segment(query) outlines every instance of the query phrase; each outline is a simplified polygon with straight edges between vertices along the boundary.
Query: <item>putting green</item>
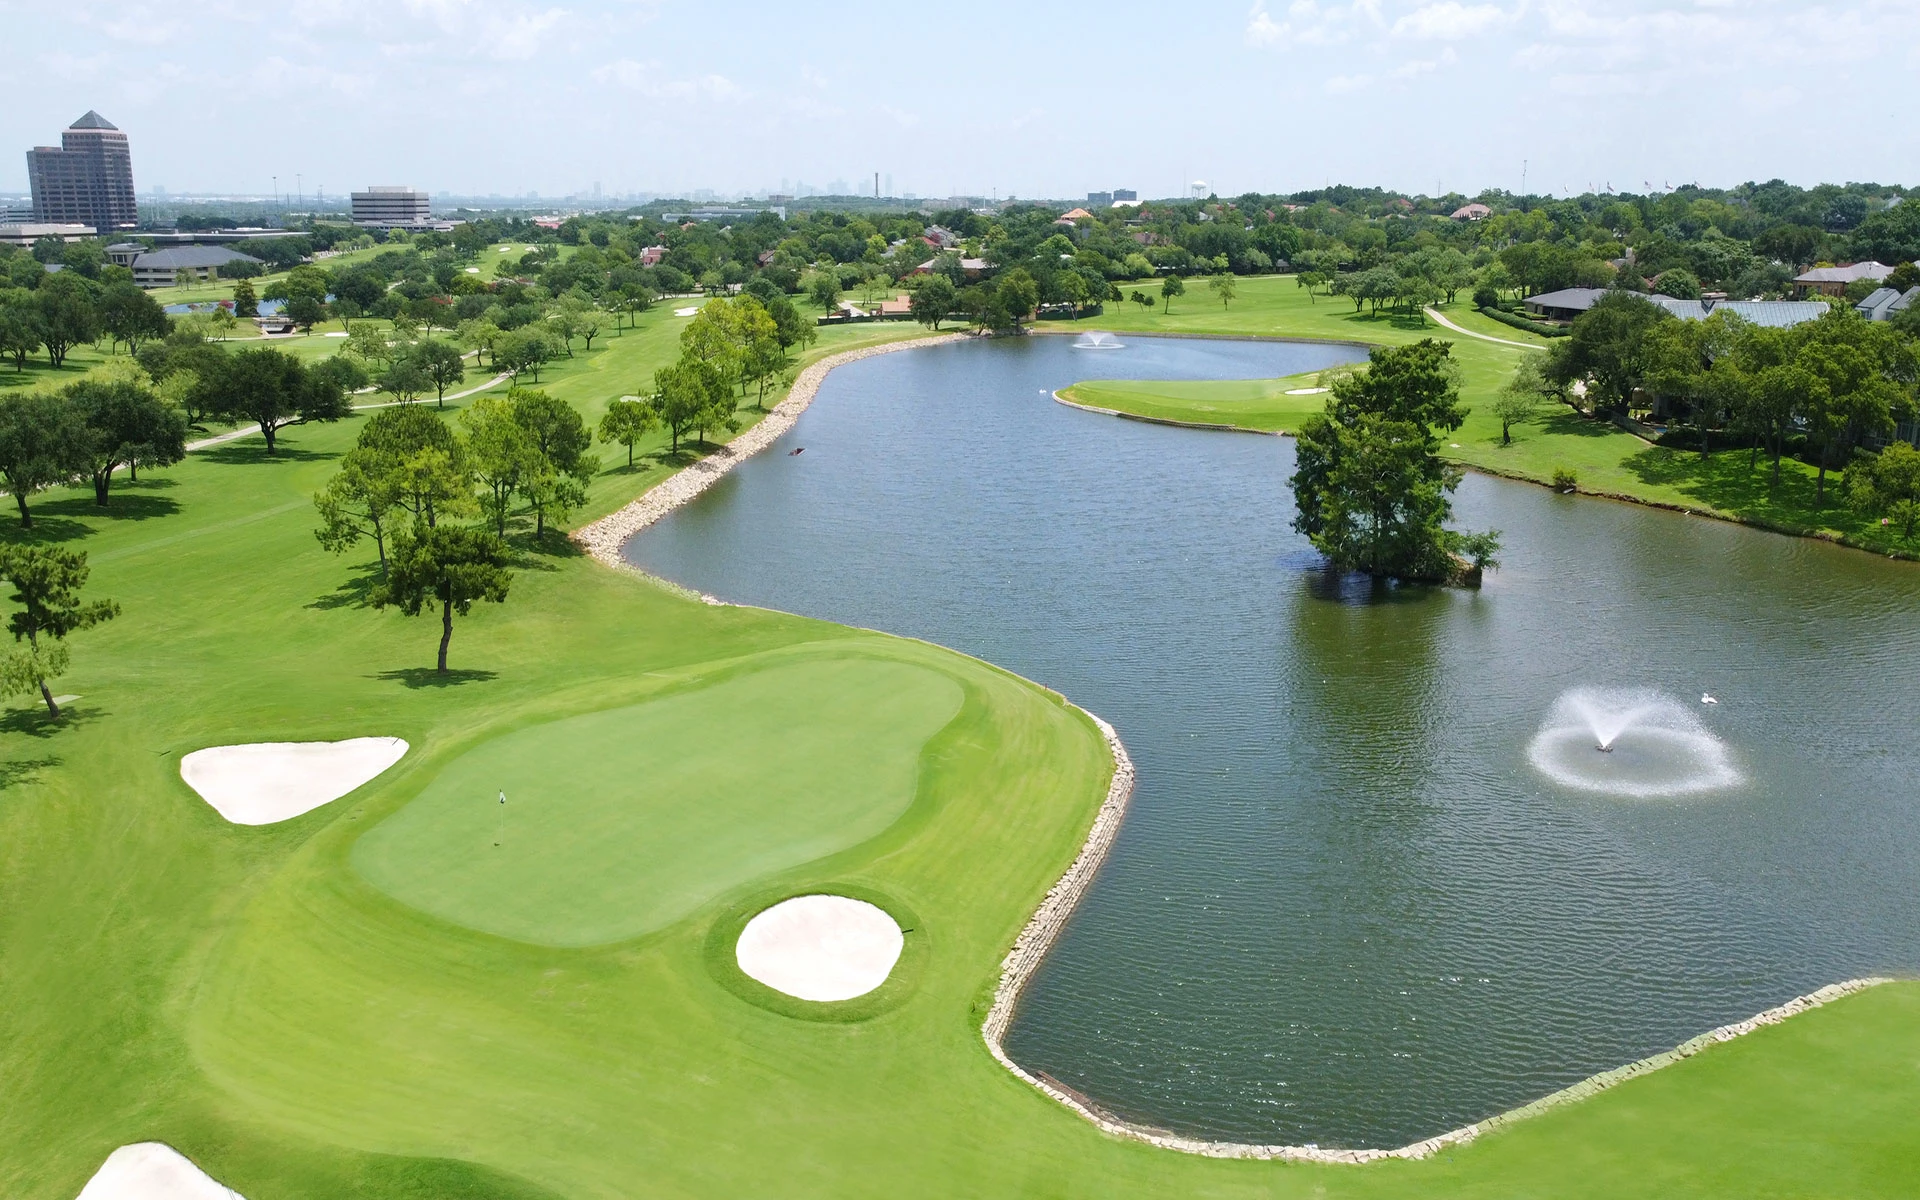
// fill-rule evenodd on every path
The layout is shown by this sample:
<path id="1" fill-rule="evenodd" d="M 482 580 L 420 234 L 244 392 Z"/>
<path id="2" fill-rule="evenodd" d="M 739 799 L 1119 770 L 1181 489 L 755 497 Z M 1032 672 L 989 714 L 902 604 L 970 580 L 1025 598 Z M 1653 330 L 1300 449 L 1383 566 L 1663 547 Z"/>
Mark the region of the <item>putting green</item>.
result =
<path id="1" fill-rule="evenodd" d="M 402 902 L 459 924 L 523 941 L 564 946 L 601 944 L 661 928 L 735 885 L 842 850 L 876 835 L 898 819 L 915 797 L 921 749 L 959 710 L 963 693 L 953 678 L 923 667 L 859 656 L 804 661 L 763 668 L 638 704 L 537 725 L 490 740 L 450 763 L 418 797 L 358 841 L 350 860 L 363 877 Z"/>

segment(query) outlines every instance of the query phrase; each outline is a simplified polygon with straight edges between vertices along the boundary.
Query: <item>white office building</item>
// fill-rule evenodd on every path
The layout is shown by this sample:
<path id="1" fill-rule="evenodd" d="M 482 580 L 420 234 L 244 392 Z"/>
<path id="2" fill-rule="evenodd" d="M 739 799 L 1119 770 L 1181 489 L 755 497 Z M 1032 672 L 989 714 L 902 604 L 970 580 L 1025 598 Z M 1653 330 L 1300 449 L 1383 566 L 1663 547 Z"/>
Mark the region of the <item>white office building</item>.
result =
<path id="1" fill-rule="evenodd" d="M 351 216 L 354 223 L 366 228 L 397 229 L 431 228 L 436 224 L 432 219 L 429 193 L 402 186 L 376 186 L 351 193 Z"/>

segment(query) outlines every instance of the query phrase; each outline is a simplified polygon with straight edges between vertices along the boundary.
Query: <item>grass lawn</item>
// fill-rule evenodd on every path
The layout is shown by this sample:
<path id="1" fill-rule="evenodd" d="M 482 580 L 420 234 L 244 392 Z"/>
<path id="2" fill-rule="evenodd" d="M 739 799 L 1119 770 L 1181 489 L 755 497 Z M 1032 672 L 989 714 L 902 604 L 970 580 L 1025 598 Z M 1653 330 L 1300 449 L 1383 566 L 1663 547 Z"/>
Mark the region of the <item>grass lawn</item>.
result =
<path id="1" fill-rule="evenodd" d="M 731 889 L 845 849 L 885 831 L 912 804 L 922 747 L 960 708 L 962 690 L 948 675 L 885 659 L 832 653 L 687 680 L 663 678 L 660 698 L 532 726 L 488 740 L 452 761 L 411 803 L 358 840 L 352 864 L 363 877 L 398 899 L 453 922 L 520 940 L 552 945 L 589 945 L 632 937 L 669 924 Z"/>
<path id="2" fill-rule="evenodd" d="M 1318 372 L 1265 380 L 1223 381 L 1087 381 L 1062 389 L 1061 396 L 1076 403 L 1156 420 L 1223 425 L 1266 432 L 1285 432 L 1297 429 L 1302 419 L 1322 411 L 1324 396 L 1318 393 Z"/>
<path id="3" fill-rule="evenodd" d="M 24 703 L 0 717 L 0 1196 L 70 1200 L 112 1147 L 162 1139 L 253 1200 L 542 1200 L 658 1196 L 1332 1197 L 1907 1196 L 1920 1176 L 1920 985 L 1877 988 L 1423 1162 L 1343 1169 L 1200 1159 L 1109 1138 L 994 1064 L 977 1033 L 1007 947 L 1083 840 L 1112 768 L 1096 728 L 1055 694 L 975 659 L 921 643 L 753 608 L 713 607 L 522 533 L 511 598 L 457 621 L 450 678 L 430 670 L 438 625 L 364 607 L 372 549 L 335 557 L 316 543 L 311 500 L 366 418 L 285 430 L 279 456 L 244 438 L 117 487 L 106 510 L 78 489 L 40 496 L 34 538 L 89 551 L 95 595 L 120 601 L 121 617 L 75 638 L 69 716 L 53 725 Z M 768 902 L 822 889 L 880 902 L 909 930 L 903 963 L 872 1003 L 808 1010 L 776 1002 L 729 970 L 730 933 Z M 280 825 L 230 826 L 178 779 L 179 756 L 206 745 L 370 735 L 406 737 L 408 756 L 358 792 Z M 542 386 L 592 416 L 673 356 L 679 323 L 665 307 L 544 372 Z M 612 449 L 578 520 L 610 511 L 687 459 L 650 440 L 633 469 Z M 813 355 L 915 332 L 895 325 L 825 329 Z M 498 859 L 485 837 L 499 787 L 510 801 Z"/>
<path id="4" fill-rule="evenodd" d="M 1767 464 L 1750 471 L 1746 449 L 1724 450 L 1704 459 L 1697 453 L 1658 447 L 1609 423 L 1591 421 L 1566 408 L 1544 405 L 1535 418 L 1514 428 L 1512 444 L 1502 445 L 1499 424 L 1485 408 L 1527 349 L 1466 337 L 1421 318 L 1355 312 L 1351 304 L 1337 298 L 1310 298 L 1289 276 L 1241 279 L 1238 299 L 1225 308 L 1196 295 L 1177 300 L 1172 315 L 1123 303 L 1082 325 L 1121 332 L 1212 333 L 1351 340 L 1393 346 L 1428 336 L 1450 341 L 1462 368 L 1462 394 L 1471 412 L 1441 452 L 1464 466 L 1545 484 L 1561 469 L 1574 471 L 1581 491 L 1652 503 L 1758 524 L 1784 532 L 1822 536 L 1884 552 L 1912 553 L 1919 548 L 1847 507 L 1831 476 L 1825 501 L 1817 499 L 1814 467 L 1783 460 L 1781 483 L 1774 487 Z M 1249 382 L 1129 387 L 1125 404 L 1101 404 L 1166 419 L 1216 423 L 1237 404 L 1245 404 L 1249 429 L 1287 428 L 1285 416 L 1246 402 Z M 1460 327 L 1508 341 L 1545 345 L 1546 339 L 1491 321 L 1462 299 L 1441 311 Z M 1103 394 L 1118 395 L 1115 384 L 1105 383 Z"/>

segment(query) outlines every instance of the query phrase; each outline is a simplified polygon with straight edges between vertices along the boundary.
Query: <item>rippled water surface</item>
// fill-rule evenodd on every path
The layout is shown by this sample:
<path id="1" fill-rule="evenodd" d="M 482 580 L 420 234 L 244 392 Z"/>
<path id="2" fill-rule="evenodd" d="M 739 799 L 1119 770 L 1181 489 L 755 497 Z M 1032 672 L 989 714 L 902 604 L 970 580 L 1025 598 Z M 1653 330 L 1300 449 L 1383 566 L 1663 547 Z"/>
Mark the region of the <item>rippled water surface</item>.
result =
<path id="1" fill-rule="evenodd" d="M 720 596 L 933 639 L 1045 682 L 1116 724 L 1141 770 L 1135 802 L 1107 866 L 1032 987 L 1009 1040 L 1012 1055 L 1130 1118 L 1186 1132 L 1267 1142 L 1394 1146 L 1484 1117 L 1837 979 L 1920 965 L 1920 569 L 1811 542 L 1469 475 L 1457 498 L 1463 524 L 1503 531 L 1505 564 L 1480 592 L 1389 590 L 1327 576 L 1289 522 L 1290 441 L 1153 426 L 1066 409 L 1046 393 L 1084 377 L 1232 378 L 1311 370 L 1347 356 L 1333 347 L 1132 339 L 1124 352 L 1076 352 L 1063 337 L 918 349 L 840 368 L 787 439 L 628 546 L 642 567 Z M 1711 691 L 1699 719 L 1727 746 L 1741 783 L 1702 795 L 1634 800 L 1555 785 L 1528 762 L 1528 745 L 1560 695 L 1577 686 L 1655 688 L 1691 703 Z"/>

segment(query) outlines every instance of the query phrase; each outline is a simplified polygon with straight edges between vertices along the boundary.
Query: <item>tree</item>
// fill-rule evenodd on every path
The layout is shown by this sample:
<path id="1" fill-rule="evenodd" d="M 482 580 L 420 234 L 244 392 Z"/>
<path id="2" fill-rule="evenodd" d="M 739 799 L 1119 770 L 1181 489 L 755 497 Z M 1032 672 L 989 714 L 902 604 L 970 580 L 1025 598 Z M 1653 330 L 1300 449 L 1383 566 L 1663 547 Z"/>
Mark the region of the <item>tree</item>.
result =
<path id="1" fill-rule="evenodd" d="M 1920 451 L 1907 441 L 1891 442 L 1877 454 L 1860 456 L 1847 468 L 1846 481 L 1851 504 L 1859 512 L 1900 526 L 1902 540 L 1911 541 L 1920 522 Z"/>
<path id="2" fill-rule="evenodd" d="M 1224 310 L 1227 306 L 1237 295 L 1237 289 L 1234 277 L 1230 274 L 1216 274 L 1209 279 L 1209 288 L 1222 303 Z"/>
<path id="3" fill-rule="evenodd" d="M 410 404 L 433 384 L 413 354 L 404 354 L 397 357 L 380 376 L 379 387 L 401 404 Z"/>
<path id="4" fill-rule="evenodd" d="M 832 311 L 840 293 L 839 279 L 833 271 L 814 271 L 806 280 L 805 285 L 809 297 L 824 311 Z"/>
<path id="5" fill-rule="evenodd" d="M 351 410 L 338 384 L 324 374 L 307 370 L 297 358 L 273 348 L 242 350 L 228 357 L 204 384 L 209 391 L 212 410 L 234 420 L 257 422 L 265 438 L 269 455 L 275 454 L 277 432 L 286 426 L 314 422 L 332 422 L 347 416 Z"/>
<path id="6" fill-rule="evenodd" d="M 483 356 L 490 352 L 501 335 L 501 331 L 494 322 L 484 317 L 476 317 L 459 323 L 454 333 L 460 344 L 474 349 L 476 367 L 482 365 Z"/>
<path id="7" fill-rule="evenodd" d="M 481 395 L 459 418 L 467 433 L 466 444 L 468 462 L 483 490 L 481 507 L 492 520 L 498 536 L 504 538 L 512 501 L 529 469 L 532 452 L 525 429 L 515 420 L 512 405 L 505 397 Z"/>
<path id="8" fill-rule="evenodd" d="M 252 318 L 259 316 L 258 301 L 254 287 L 247 279 L 241 279 L 235 283 L 233 293 L 234 315 L 239 318 Z"/>
<path id="9" fill-rule="evenodd" d="M 137 353 L 141 343 L 147 339 L 164 337 L 169 331 L 170 323 L 163 309 L 149 294 L 130 281 L 108 285 L 103 289 L 97 305 L 102 329 L 116 342 L 126 342 L 130 353 Z"/>
<path id="10" fill-rule="evenodd" d="M 599 425 L 599 436 L 603 442 L 622 445 L 627 449 L 629 471 L 634 467 L 634 449 L 639 440 L 660 424 L 660 415 L 644 401 L 636 397 L 620 397 L 610 404 Z"/>
<path id="11" fill-rule="evenodd" d="M 730 388 L 713 364 L 683 355 L 678 362 L 655 372 L 652 406 L 670 432 L 671 452 L 677 454 L 679 440 L 690 430 L 705 428 L 732 418 L 733 402 Z"/>
<path id="12" fill-rule="evenodd" d="M 410 357 L 423 376 L 436 391 L 437 403 L 443 406 L 445 389 L 464 380 L 464 360 L 460 351 L 455 345 L 440 339 L 427 339 L 415 347 Z"/>
<path id="13" fill-rule="evenodd" d="M 386 545 L 392 511 L 397 503 L 392 490 L 393 477 L 379 457 L 359 446 L 343 455 L 340 468 L 313 499 L 322 523 L 314 533 L 324 548 L 336 554 L 343 553 L 366 535 L 375 541 L 382 578 L 387 577 L 389 569 Z"/>
<path id="14" fill-rule="evenodd" d="M 466 616 L 475 601 L 501 603 L 506 599 L 511 578 L 507 548 L 499 537 L 486 531 L 444 526 L 418 529 L 396 536 L 393 556 L 385 580 L 373 589 L 371 598 L 378 609 L 392 605 L 412 617 L 439 605 L 442 627 L 436 672 L 445 674 L 455 615 Z"/>
<path id="15" fill-rule="evenodd" d="M 1657 294 L 1680 299 L 1699 299 L 1702 290 L 1699 278 L 1691 271 L 1683 267 L 1676 267 L 1661 273 L 1655 284 L 1654 290 Z"/>
<path id="16" fill-rule="evenodd" d="M 501 335 L 494 345 L 494 365 L 515 376 L 527 372 L 537 384 L 539 368 L 552 358 L 553 347 L 547 336 L 535 328 L 527 327 Z"/>
<path id="17" fill-rule="evenodd" d="M 313 326 L 326 319 L 330 282 L 325 272 L 314 266 L 300 266 L 293 268 L 282 287 L 285 297 L 285 314 L 304 330 L 311 331 Z"/>
<path id="18" fill-rule="evenodd" d="M 536 517 L 535 537 L 544 535 L 546 519 L 564 520 L 568 510 L 584 502 L 587 485 L 599 468 L 598 458 L 590 454 L 591 436 L 582 418 L 572 406 L 540 390 L 510 388 L 507 398 L 515 421 L 523 430 L 531 453 L 519 489 L 528 500 Z"/>
<path id="19" fill-rule="evenodd" d="M 1181 278 L 1176 275 L 1170 275 L 1163 279 L 1160 293 L 1165 305 L 1165 313 L 1170 314 L 1172 299 L 1184 294 L 1186 289 Z"/>
<path id="20" fill-rule="evenodd" d="M 1337 567 L 1400 580 L 1477 582 L 1479 572 L 1493 563 L 1496 534 L 1463 534 L 1445 529 L 1460 472 L 1438 459 L 1435 429 L 1456 430 L 1466 415 L 1459 402 L 1458 371 L 1447 343 L 1426 339 L 1408 346 L 1372 349 L 1368 369 L 1336 378 L 1323 413 L 1305 422 L 1296 441 L 1296 472 L 1290 480 L 1298 506 L 1294 524 Z"/>
<path id="21" fill-rule="evenodd" d="M 58 719 L 61 713 L 47 683 L 64 671 L 69 657 L 63 642 L 71 633 L 97 625 L 118 615 L 118 606 L 111 601 L 82 602 L 79 597 L 90 573 L 85 553 L 50 546 L 24 545 L 0 549 L 0 570 L 15 589 L 11 600 L 22 607 L 8 617 L 8 626 L 17 641 L 27 645 L 7 659 L 0 673 L 8 694 L 38 690 L 52 717 Z"/>
<path id="22" fill-rule="evenodd" d="M 1604 296 L 1573 322 L 1565 353 L 1555 355 L 1550 365 L 1558 383 L 1590 380 L 1589 393 L 1595 414 L 1608 405 L 1624 412 L 1635 390 L 1645 383 L 1654 344 L 1648 336 L 1653 325 L 1677 319 L 1663 309 L 1631 293 L 1617 292 Z"/>
<path id="23" fill-rule="evenodd" d="M 77 415 L 83 434 L 76 444 L 75 463 L 91 477 L 97 506 L 107 506 L 112 473 L 120 465 L 168 466 L 185 458 L 186 416 L 165 404 L 147 387 L 131 382 L 87 379 L 69 386 L 60 395 Z"/>
<path id="24" fill-rule="evenodd" d="M 393 361 L 396 356 L 396 347 L 388 331 L 371 324 L 365 323 L 349 331 L 341 352 L 352 355 L 370 367 L 383 367 Z"/>
<path id="25" fill-rule="evenodd" d="M 1033 312 L 1039 300 L 1039 287 L 1031 274 L 1022 267 L 1013 267 L 1001 275 L 996 283 L 994 297 L 998 309 L 1011 319 L 1011 326 L 1017 329 L 1020 322 Z"/>
<path id="26" fill-rule="evenodd" d="M 57 369 L 73 346 L 93 341 L 100 333 L 99 317 L 87 282 L 76 273 L 63 271 L 47 278 L 34 293 L 39 315 L 39 338 L 48 353 L 50 364 Z"/>
<path id="27" fill-rule="evenodd" d="M 23 372 L 28 357 L 41 348 L 43 341 L 40 313 L 32 292 L 22 288 L 0 289 L 0 354 L 12 358 L 17 372 Z"/>
<path id="28" fill-rule="evenodd" d="M 928 275 L 913 292 L 908 306 L 916 322 L 937 331 L 941 323 L 952 312 L 956 296 L 956 289 L 946 277 L 938 275 Z"/>
<path id="29" fill-rule="evenodd" d="M 15 500 L 24 530 L 34 528 L 27 498 L 37 492 L 68 481 L 77 472 L 80 453 L 87 436 L 76 412 L 60 395 L 37 391 L 0 396 L 0 475 Z"/>
<path id="30" fill-rule="evenodd" d="M 1511 443 L 1511 426 L 1531 417 L 1550 385 L 1544 377 L 1540 354 L 1526 354 L 1520 361 L 1513 375 L 1503 386 L 1491 405 L 1491 412 L 1501 422 L 1503 446 Z"/>
<path id="31" fill-rule="evenodd" d="M 1156 303 L 1152 296 L 1140 290 L 1135 289 L 1130 294 L 1130 300 L 1135 303 L 1143 309 L 1150 310 Z"/>

